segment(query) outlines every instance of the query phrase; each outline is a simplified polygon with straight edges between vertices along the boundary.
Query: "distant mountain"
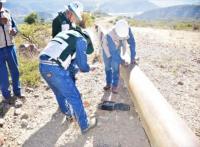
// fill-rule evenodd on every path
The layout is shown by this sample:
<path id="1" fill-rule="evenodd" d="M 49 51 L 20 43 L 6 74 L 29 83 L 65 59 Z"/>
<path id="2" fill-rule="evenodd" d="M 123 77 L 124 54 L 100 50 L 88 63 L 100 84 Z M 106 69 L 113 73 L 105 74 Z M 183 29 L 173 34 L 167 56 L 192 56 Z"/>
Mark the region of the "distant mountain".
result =
<path id="1" fill-rule="evenodd" d="M 65 0 L 50 0 L 52 1 L 46 0 L 13 0 L 5 3 L 5 7 L 11 11 L 13 16 L 18 23 L 23 22 L 25 16 L 26 16 L 32 12 L 36 12 L 38 13 L 40 18 L 47 20 L 51 20 L 54 16 L 55 15 L 56 15 L 58 11 L 60 11 L 64 9 L 64 6 Z"/>
<path id="2" fill-rule="evenodd" d="M 196 20 L 200 21 L 200 5 L 178 5 L 180 6 L 175 6 L 171 7 L 161 8 L 145 12 L 142 14 L 134 17 L 135 19 L 146 20 L 176 20 L 191 21 Z"/>
<path id="3" fill-rule="evenodd" d="M 24 16 L 25 16 L 34 11 L 39 12 L 43 15 L 44 19 L 51 19 L 56 15 L 58 11 L 62 11 L 66 8 L 64 6 L 75 0 L 11 0 L 13 1 L 8 1 L 5 3 L 5 7 L 9 9 L 12 13 L 15 19 L 22 21 Z M 109 13 L 134 13 L 142 12 L 153 9 L 158 8 L 157 6 L 147 0 L 125 0 L 121 1 L 111 0 L 79 0 L 83 3 L 84 7 L 84 10 L 89 11 L 99 11 Z"/>
<path id="4" fill-rule="evenodd" d="M 23 12 L 29 13 L 33 11 L 37 11 L 35 12 L 41 11 L 39 12 L 43 11 L 49 13 L 53 13 L 58 11 L 59 10 L 64 9 L 64 5 L 66 0 L 50 0 L 52 1 L 46 0 L 11 0 L 13 1 L 9 1 L 5 3 L 5 7 L 9 9 L 14 12 L 16 11 L 20 12 L 20 10 L 23 15 L 27 15 Z"/>
<path id="5" fill-rule="evenodd" d="M 159 7 L 148 1 L 150 0 L 125 0 L 121 1 L 111 0 L 82 0 L 81 2 L 83 3 L 86 10 L 93 11 L 99 11 L 109 13 L 130 13 L 128 12 L 134 13 L 143 12 L 149 10 L 151 10 L 157 8 Z M 74 0 L 67 0 L 67 2 L 71 2 Z"/>
<path id="6" fill-rule="evenodd" d="M 137 13 L 146 11 L 158 8 L 159 7 L 152 3 L 151 3 L 146 0 L 129 0 L 117 1 L 116 3 L 116 0 L 111 0 L 101 5 L 99 9 L 104 12 L 115 13 L 126 13 L 130 12 L 133 13 L 133 12 Z"/>

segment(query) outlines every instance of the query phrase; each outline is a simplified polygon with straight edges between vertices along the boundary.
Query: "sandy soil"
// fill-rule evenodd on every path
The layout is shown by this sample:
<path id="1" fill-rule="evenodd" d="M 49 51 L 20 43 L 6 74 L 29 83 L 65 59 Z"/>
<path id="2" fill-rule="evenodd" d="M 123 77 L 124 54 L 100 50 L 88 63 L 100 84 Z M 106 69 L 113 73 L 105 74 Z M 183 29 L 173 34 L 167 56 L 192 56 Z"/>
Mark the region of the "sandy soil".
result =
<path id="1" fill-rule="evenodd" d="M 155 85 L 160 91 L 167 100 L 173 107 L 178 113 L 186 122 L 196 135 L 200 137 L 200 73 L 200 36 L 200 32 L 177 31 L 173 30 L 166 30 L 146 28 L 133 28 L 137 44 L 137 52 L 140 59 L 140 67 Z"/>

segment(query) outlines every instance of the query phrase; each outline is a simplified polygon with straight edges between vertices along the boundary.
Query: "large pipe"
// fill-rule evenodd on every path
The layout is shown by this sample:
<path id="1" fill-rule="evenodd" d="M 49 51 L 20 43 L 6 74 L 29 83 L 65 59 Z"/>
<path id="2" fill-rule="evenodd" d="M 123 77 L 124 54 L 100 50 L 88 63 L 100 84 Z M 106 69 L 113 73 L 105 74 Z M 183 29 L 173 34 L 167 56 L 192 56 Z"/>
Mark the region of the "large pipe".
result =
<path id="1" fill-rule="evenodd" d="M 198 139 L 195 135 L 182 119 L 178 115 L 172 107 L 154 86 L 152 82 L 146 77 L 144 73 L 140 70 L 138 66 L 132 67 L 127 67 L 121 66 L 121 75 L 124 80 L 126 85 L 128 86 L 129 92 L 136 108 L 136 110 L 139 114 L 144 128 L 147 135 L 152 146 L 153 147 L 200 147 L 200 143 Z"/>

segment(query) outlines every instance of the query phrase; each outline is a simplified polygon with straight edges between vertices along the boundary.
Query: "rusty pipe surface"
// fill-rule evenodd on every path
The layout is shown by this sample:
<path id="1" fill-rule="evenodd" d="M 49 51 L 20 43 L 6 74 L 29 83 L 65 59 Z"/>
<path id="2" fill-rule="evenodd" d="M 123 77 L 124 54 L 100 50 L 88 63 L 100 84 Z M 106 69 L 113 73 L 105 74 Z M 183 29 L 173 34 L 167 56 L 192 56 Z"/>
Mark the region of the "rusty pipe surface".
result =
<path id="1" fill-rule="evenodd" d="M 128 88 L 137 112 L 138 112 L 142 122 L 143 126 L 148 137 L 152 147 L 200 147 L 200 143 L 198 139 L 192 131 L 180 117 L 172 107 L 160 93 L 150 80 L 146 76 L 140 69 L 138 66 L 131 67 L 127 67 L 121 66 L 120 71 L 121 69 L 121 76 Z"/>

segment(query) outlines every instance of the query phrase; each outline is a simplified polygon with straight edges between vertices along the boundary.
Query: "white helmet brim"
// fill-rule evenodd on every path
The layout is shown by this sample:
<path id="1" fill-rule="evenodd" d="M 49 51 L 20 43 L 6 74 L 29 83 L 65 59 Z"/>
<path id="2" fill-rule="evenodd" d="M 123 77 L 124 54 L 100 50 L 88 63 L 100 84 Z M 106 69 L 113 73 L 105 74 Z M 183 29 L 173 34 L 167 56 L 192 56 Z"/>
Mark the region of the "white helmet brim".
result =
<path id="1" fill-rule="evenodd" d="M 77 1 L 78 2 L 74 2 L 70 3 L 68 6 L 64 6 L 67 7 L 65 8 L 71 11 L 75 14 L 79 21 L 82 21 L 83 5 L 79 2 Z"/>

